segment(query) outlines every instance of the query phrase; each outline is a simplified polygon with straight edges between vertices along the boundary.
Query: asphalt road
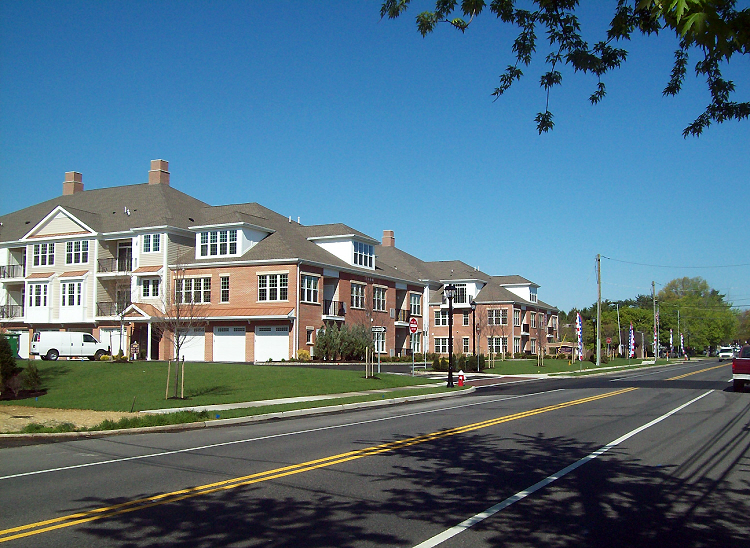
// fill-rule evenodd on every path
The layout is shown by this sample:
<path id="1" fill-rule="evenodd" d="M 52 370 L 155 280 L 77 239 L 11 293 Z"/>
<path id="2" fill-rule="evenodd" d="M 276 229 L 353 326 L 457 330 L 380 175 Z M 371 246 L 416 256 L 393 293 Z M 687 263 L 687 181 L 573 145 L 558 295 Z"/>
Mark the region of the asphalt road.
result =
<path id="1" fill-rule="evenodd" d="M 480 387 L 474 394 L 444 400 L 332 415 L 168 434 L 144 434 L 4 449 L 0 453 L 0 543 L 28 547 L 60 546 L 175 547 L 253 546 L 336 547 L 393 546 L 504 546 L 729 547 L 750 545 L 750 394 L 731 391 L 731 364 L 710 360 L 590 378 L 536 381 Z"/>

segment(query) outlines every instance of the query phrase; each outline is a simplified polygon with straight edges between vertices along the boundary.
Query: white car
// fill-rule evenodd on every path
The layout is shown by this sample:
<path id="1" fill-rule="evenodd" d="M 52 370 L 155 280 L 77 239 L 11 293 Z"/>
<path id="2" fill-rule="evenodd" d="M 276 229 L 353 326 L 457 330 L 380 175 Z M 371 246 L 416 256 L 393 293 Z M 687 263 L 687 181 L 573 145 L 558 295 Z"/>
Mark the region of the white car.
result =
<path id="1" fill-rule="evenodd" d="M 733 347 L 727 347 L 719 347 L 718 354 L 719 360 L 728 359 L 733 359 L 735 356 L 735 351 Z"/>

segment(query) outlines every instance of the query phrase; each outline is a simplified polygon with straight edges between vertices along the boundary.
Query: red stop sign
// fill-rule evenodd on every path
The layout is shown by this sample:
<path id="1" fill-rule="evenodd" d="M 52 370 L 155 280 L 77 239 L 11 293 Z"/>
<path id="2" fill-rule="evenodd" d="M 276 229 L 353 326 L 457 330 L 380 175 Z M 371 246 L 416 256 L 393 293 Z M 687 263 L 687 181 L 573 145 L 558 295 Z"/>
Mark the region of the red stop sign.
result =
<path id="1" fill-rule="evenodd" d="M 409 328 L 411 333 L 413 334 L 417 333 L 418 329 L 418 322 L 416 318 L 412 317 L 409 322 Z"/>

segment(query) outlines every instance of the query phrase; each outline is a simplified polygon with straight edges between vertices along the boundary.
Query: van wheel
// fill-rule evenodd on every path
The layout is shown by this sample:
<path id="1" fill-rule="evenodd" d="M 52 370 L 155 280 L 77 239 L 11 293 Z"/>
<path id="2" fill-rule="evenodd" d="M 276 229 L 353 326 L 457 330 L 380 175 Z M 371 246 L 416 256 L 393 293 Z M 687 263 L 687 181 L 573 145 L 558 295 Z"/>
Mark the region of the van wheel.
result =
<path id="1" fill-rule="evenodd" d="M 734 380 L 733 383 L 733 388 L 734 392 L 742 392 L 744 387 L 744 380 Z"/>
<path id="2" fill-rule="evenodd" d="M 98 361 L 100 361 L 102 356 L 106 353 L 102 350 L 98 350 L 92 358 L 89 358 Z"/>
<path id="3" fill-rule="evenodd" d="M 48 360 L 55 361 L 57 360 L 59 356 L 59 352 L 55 349 L 50 349 L 47 354 L 46 356 Z"/>

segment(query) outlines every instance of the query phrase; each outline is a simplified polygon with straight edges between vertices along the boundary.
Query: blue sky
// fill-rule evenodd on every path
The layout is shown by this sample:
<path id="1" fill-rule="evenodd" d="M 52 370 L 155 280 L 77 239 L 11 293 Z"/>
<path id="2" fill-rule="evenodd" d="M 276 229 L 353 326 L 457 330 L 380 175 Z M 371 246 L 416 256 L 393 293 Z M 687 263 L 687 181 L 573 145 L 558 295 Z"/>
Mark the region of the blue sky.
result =
<path id="1" fill-rule="evenodd" d="M 743 310 L 750 306 L 750 234 L 745 213 L 750 169 L 750 122 L 712 125 L 700 138 L 683 139 L 681 132 L 710 102 L 704 83 L 689 70 L 683 92 L 676 98 L 662 98 L 677 41 L 671 35 L 636 39 L 624 46 L 630 53 L 627 64 L 605 79 L 609 96 L 596 107 L 587 102 L 596 80 L 563 68 L 563 84 L 550 97 L 556 125 L 554 132 L 539 137 L 532 119 L 545 105 L 538 82 L 543 66 L 537 61 L 504 97 L 493 103 L 491 95 L 505 66 L 514 62 L 511 47 L 515 34 L 487 11 L 463 35 L 446 27 L 423 39 L 416 31 L 413 18 L 432 3 L 417 1 L 399 21 L 379 20 L 380 0 L 314 2 L 188 1 L 35 2 L 6 0 L 0 7 L 0 215 L 60 195 L 64 171 L 81 171 L 86 189 L 146 182 L 150 159 L 168 159 L 172 186 L 211 204 L 256 202 L 308 224 L 343 222 L 380 240 L 384 229 L 395 230 L 397 247 L 426 260 L 460 259 L 493 275 L 519 274 L 541 285 L 539 298 L 562 309 L 587 306 L 596 301 L 595 256 L 602 254 L 603 299 L 626 299 L 683 276 L 701 276 Z M 580 14 L 590 42 L 600 37 L 616 1 L 585 3 Z M 738 86 L 737 100 L 749 100 L 750 58 L 736 57 L 724 72 Z M 539 61 L 547 54 L 540 40 Z"/>

